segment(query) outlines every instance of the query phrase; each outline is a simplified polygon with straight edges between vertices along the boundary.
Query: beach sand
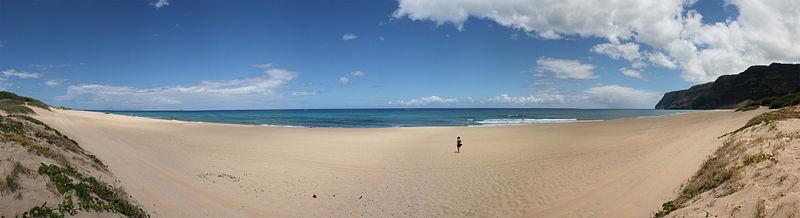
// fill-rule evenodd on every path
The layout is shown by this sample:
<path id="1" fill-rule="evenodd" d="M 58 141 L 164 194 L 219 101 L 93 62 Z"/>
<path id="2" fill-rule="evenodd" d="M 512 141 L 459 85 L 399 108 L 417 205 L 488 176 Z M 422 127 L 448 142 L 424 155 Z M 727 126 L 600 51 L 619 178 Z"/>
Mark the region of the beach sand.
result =
<path id="1" fill-rule="evenodd" d="M 496 216 L 511 217 L 647 217 L 673 196 L 679 188 L 699 167 L 703 160 L 722 143 L 717 137 L 740 127 L 750 118 L 765 110 L 747 112 L 707 111 L 676 115 L 595 122 L 496 127 L 429 127 L 361 129 L 293 128 L 180 122 L 82 111 L 55 110 L 51 112 L 37 109 L 39 119 L 78 141 L 82 147 L 97 155 L 121 181 L 127 190 L 155 217 L 307 216 L 368 217 Z M 461 153 L 455 153 L 455 137 L 460 135 L 465 143 Z"/>

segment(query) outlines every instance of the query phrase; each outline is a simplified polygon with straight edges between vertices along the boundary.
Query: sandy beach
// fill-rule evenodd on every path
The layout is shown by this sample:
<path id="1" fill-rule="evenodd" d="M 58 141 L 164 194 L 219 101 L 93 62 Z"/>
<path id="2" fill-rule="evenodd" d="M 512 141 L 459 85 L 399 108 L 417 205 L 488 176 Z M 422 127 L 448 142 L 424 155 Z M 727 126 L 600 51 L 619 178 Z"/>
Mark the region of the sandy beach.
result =
<path id="1" fill-rule="evenodd" d="M 120 180 L 127 190 L 155 217 L 327 216 L 346 217 L 366 216 L 373 217 L 491 216 L 520 217 L 648 217 L 674 195 L 680 186 L 697 170 L 704 159 L 723 143 L 716 138 L 739 127 L 765 109 L 744 112 L 708 111 L 656 117 L 624 119 L 596 122 L 495 127 L 432 127 L 357 129 L 292 128 L 182 122 L 81 111 L 63 110 L 48 111 L 37 109 L 38 118 L 79 142 L 84 148 L 98 156 Z M 461 153 L 455 153 L 455 136 L 461 136 L 465 143 Z"/>

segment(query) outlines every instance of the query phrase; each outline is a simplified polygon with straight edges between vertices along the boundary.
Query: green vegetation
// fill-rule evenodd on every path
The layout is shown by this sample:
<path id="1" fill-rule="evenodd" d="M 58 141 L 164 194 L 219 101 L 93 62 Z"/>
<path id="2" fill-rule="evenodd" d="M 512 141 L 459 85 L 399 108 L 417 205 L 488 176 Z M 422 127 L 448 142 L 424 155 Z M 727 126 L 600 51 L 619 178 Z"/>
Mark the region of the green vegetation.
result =
<path id="1" fill-rule="evenodd" d="M 12 120 L 4 118 L 0 120 L 0 132 L 8 134 L 8 133 L 21 134 L 23 130 L 23 123 Z"/>
<path id="2" fill-rule="evenodd" d="M 23 213 L 21 217 L 25 218 L 32 217 L 40 217 L 57 218 L 61 218 L 65 217 L 65 214 L 53 209 L 46 206 L 46 202 L 39 206 L 34 207 Z"/>
<path id="3" fill-rule="evenodd" d="M 125 194 L 119 194 L 117 190 L 91 176 L 85 176 L 68 165 L 64 167 L 60 167 L 54 164 L 50 165 L 42 163 L 38 169 L 38 173 L 47 176 L 55 185 L 59 193 L 65 196 L 64 201 L 59 206 L 59 212 L 69 212 L 69 208 L 74 207 L 70 196 L 74 193 L 78 200 L 79 210 L 104 212 L 105 211 L 113 211 L 131 217 L 148 217 L 144 210 L 133 204 L 128 201 Z"/>
<path id="4" fill-rule="evenodd" d="M 21 96 L 19 96 L 13 93 L 4 91 L 0 91 L 0 100 L 9 101 L 14 101 L 22 103 L 26 103 L 29 105 L 40 108 L 49 110 L 49 106 L 46 104 L 40 101 L 33 98 Z"/>
<path id="5" fill-rule="evenodd" d="M 800 92 L 796 92 L 784 96 L 773 101 L 771 101 L 769 107 L 772 109 L 776 109 L 800 104 Z"/>
<path id="6" fill-rule="evenodd" d="M 66 164 L 67 162 L 66 157 L 62 154 L 59 152 L 43 146 L 40 144 L 33 144 L 28 147 L 28 151 L 35 154 L 55 161 L 62 164 Z"/>
<path id="7" fill-rule="evenodd" d="M 93 161 L 93 163 L 99 166 L 103 169 L 107 169 L 107 165 L 106 165 L 94 155 L 90 154 L 86 154 L 86 155 L 89 159 Z"/>
<path id="8" fill-rule="evenodd" d="M 800 92 L 794 92 L 796 93 L 791 93 L 783 96 L 779 98 L 775 97 L 770 97 L 762 99 L 758 101 L 747 101 L 737 106 L 736 111 L 746 111 L 756 109 L 761 106 L 767 106 L 771 109 L 777 109 L 796 105 L 800 105 Z"/>
<path id="9" fill-rule="evenodd" d="M 29 97 L 19 96 L 13 93 L 4 91 L 0 91 L 0 110 L 1 110 L 9 114 L 32 114 L 35 112 L 27 106 L 31 106 L 38 107 L 43 109 L 50 110 L 49 106 L 38 100 Z"/>
<path id="10" fill-rule="evenodd" d="M 0 101 L 0 110 L 1 110 L 9 114 L 33 114 L 34 112 L 33 110 L 23 104 L 23 103 L 15 101 L 10 101 L 4 100 L 6 101 Z"/>
<path id="11" fill-rule="evenodd" d="M 66 157 L 57 149 L 40 144 L 38 140 L 44 140 L 49 144 L 55 146 L 60 147 L 72 152 L 83 155 L 92 162 L 97 169 L 106 170 L 107 166 L 95 156 L 88 153 L 79 146 L 78 143 L 42 122 L 32 117 L 25 115 L 14 114 L 7 116 L 0 116 L 0 132 L 5 133 L 0 135 L 0 140 L 7 142 L 13 142 L 27 148 L 31 153 L 54 160 L 61 164 L 67 164 Z M 35 127 L 36 125 L 43 127 L 44 130 Z"/>

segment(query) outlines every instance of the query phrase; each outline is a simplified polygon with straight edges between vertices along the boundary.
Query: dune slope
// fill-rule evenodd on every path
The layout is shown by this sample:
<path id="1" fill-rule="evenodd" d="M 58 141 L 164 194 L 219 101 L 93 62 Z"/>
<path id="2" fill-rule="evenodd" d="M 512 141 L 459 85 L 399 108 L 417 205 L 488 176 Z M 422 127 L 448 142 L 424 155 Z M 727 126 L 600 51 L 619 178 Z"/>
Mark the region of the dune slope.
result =
<path id="1" fill-rule="evenodd" d="M 680 209 L 665 215 L 669 217 L 796 217 L 800 209 L 800 172 L 798 168 L 800 161 L 797 157 L 800 153 L 800 107 L 795 106 L 768 112 L 753 119 L 749 126 L 727 136 L 722 146 L 691 179 L 686 187 L 672 204 Z M 717 184 L 713 187 L 707 185 L 703 188 L 696 184 Z"/>
<path id="2" fill-rule="evenodd" d="M 37 110 L 38 118 L 77 141 L 100 158 L 144 207 L 155 216 L 258 216 L 275 215 L 298 216 L 525 216 L 550 217 L 579 216 L 640 217 L 649 216 L 676 193 L 681 185 L 722 142 L 718 137 L 741 126 L 764 109 L 746 112 L 709 111 L 659 117 L 623 119 L 599 122 L 503 127 L 444 127 L 365 129 L 290 128 L 194 123 L 151 119 L 81 111 Z M 464 140 L 463 153 L 454 153 L 455 138 L 459 134 Z"/>

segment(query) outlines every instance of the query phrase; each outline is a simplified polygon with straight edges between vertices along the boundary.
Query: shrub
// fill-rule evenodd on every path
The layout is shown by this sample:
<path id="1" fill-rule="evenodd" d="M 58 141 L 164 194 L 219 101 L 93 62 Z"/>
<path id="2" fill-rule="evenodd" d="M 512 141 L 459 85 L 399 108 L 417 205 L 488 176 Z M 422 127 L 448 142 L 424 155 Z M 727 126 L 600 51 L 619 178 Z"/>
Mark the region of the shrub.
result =
<path id="1" fill-rule="evenodd" d="M 49 165 L 42 163 L 38 170 L 38 174 L 47 175 L 56 186 L 60 194 L 70 196 L 73 190 L 78 199 L 78 205 L 81 210 L 104 211 L 113 211 L 131 217 L 148 217 L 144 210 L 133 204 L 127 200 L 125 195 L 121 195 L 117 190 L 91 176 L 87 177 L 78 172 L 73 168 L 69 166 L 61 167 L 55 164 Z M 72 203 L 70 198 L 69 204 Z"/>
<path id="2" fill-rule="evenodd" d="M 736 111 L 746 111 L 756 109 L 761 106 L 767 106 L 771 109 L 777 109 L 796 105 L 800 105 L 800 92 L 793 92 L 780 97 L 769 97 L 756 101 L 747 100 L 741 103 L 736 106 Z"/>
<path id="3" fill-rule="evenodd" d="M 748 111 L 757 109 L 761 106 L 760 105 L 750 103 L 752 104 L 747 104 L 743 106 L 737 108 L 736 111 Z"/>
<path id="4" fill-rule="evenodd" d="M 800 92 L 796 92 L 794 93 L 788 94 L 769 103 L 768 106 L 772 109 L 776 109 L 800 104 Z"/>
<path id="5" fill-rule="evenodd" d="M 46 206 L 46 202 L 39 206 L 34 207 L 23 213 L 22 217 L 24 218 L 33 217 L 39 217 L 58 218 L 62 218 L 66 216 L 62 213 Z"/>
<path id="6" fill-rule="evenodd" d="M 26 174 L 26 175 L 30 174 L 30 171 L 18 162 L 14 162 L 12 169 L 6 177 L 0 184 L 0 191 L 7 192 L 15 192 L 23 187 L 18 181 L 20 174 Z"/>
<path id="7" fill-rule="evenodd" d="M 11 133 L 22 134 L 23 128 L 24 127 L 22 123 L 12 120 L 4 118 L 0 121 L 0 132 L 7 133 Z"/>

